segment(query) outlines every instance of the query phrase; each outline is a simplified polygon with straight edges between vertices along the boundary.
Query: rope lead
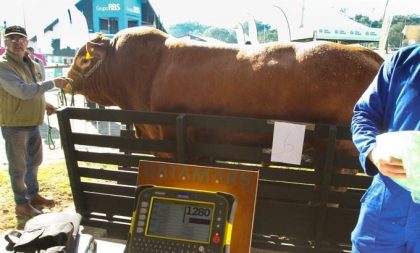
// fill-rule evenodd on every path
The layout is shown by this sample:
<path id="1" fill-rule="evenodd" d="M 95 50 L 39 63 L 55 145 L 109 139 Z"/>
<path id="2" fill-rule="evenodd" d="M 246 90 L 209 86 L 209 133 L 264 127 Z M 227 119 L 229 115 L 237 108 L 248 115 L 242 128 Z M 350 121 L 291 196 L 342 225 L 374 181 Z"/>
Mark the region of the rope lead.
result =
<path id="1" fill-rule="evenodd" d="M 73 83 L 74 83 L 72 79 L 70 78 L 64 78 L 69 82 L 70 88 L 71 99 L 70 102 L 70 106 L 75 106 L 74 91 Z M 63 88 L 60 89 L 59 97 L 60 105 L 62 106 L 66 106 L 68 105 L 67 100 L 67 98 Z"/>
<path id="2" fill-rule="evenodd" d="M 61 87 L 59 94 L 59 98 L 60 106 L 67 106 L 67 99 L 64 91 Z"/>
<path id="3" fill-rule="evenodd" d="M 50 150 L 54 150 L 56 146 L 52 137 L 52 128 L 50 124 L 49 115 L 47 115 L 48 131 L 47 136 L 47 140 L 48 146 Z M 59 94 L 58 98 L 60 107 L 65 106 L 67 106 L 67 98 L 63 88 L 61 88 Z M 70 102 L 70 106 L 75 106 L 73 80 L 69 78 L 64 78 L 69 82 L 70 88 L 71 99 Z"/>
<path id="4" fill-rule="evenodd" d="M 48 131 L 47 136 L 47 140 L 48 146 L 50 150 L 54 150 L 56 146 L 55 147 L 55 143 L 52 137 L 52 128 L 50 124 L 49 116 L 47 115 Z"/>

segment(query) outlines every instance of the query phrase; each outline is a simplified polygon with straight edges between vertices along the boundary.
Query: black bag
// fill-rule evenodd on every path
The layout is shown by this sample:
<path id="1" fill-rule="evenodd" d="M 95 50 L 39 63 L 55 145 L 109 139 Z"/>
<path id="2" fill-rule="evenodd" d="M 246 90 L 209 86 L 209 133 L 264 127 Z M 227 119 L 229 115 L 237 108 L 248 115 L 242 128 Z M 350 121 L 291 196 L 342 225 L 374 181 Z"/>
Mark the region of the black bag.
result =
<path id="1" fill-rule="evenodd" d="M 8 249 L 13 248 L 14 252 L 33 253 L 37 252 L 48 253 L 66 253 L 72 251 L 75 239 L 79 231 L 79 227 L 81 218 L 80 214 L 58 213 L 47 213 L 31 218 L 26 224 L 23 232 L 13 231 L 5 236 L 5 239 L 9 242 Z"/>

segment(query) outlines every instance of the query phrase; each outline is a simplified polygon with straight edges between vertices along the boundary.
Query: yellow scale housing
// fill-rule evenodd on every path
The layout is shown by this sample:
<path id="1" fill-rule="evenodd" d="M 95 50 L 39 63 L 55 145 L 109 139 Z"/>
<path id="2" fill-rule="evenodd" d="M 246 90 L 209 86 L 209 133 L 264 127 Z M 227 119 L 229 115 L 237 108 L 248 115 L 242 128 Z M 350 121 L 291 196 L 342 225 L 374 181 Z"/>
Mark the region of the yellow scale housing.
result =
<path id="1" fill-rule="evenodd" d="M 173 188 L 147 185 L 137 187 L 135 206 L 125 253 L 158 253 L 162 252 L 175 253 L 229 253 L 231 236 L 236 204 L 235 196 L 222 192 L 199 191 L 189 189 Z"/>

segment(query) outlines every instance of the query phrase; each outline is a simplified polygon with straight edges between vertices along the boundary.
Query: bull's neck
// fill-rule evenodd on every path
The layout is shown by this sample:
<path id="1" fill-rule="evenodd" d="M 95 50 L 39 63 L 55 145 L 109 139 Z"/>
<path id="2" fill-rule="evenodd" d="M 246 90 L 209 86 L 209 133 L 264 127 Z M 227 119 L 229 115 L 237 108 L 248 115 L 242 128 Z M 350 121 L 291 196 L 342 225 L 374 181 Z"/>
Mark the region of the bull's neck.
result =
<path id="1" fill-rule="evenodd" d="M 108 106 L 113 105 L 117 105 L 110 99 L 110 95 L 109 86 L 105 80 L 109 80 L 109 77 L 107 69 L 106 64 L 102 63 L 95 72 L 84 80 L 83 81 L 83 92 L 85 96 L 94 101 L 102 105 Z"/>
<path id="2" fill-rule="evenodd" d="M 135 63 L 124 62 L 120 64 L 116 61 L 104 61 L 102 65 L 92 77 L 93 84 L 90 93 L 98 94 L 98 100 L 103 99 L 107 105 L 114 105 L 126 110 L 140 110 L 147 111 L 150 109 L 148 105 L 148 93 L 149 89 L 145 90 L 145 82 L 138 77 Z"/>

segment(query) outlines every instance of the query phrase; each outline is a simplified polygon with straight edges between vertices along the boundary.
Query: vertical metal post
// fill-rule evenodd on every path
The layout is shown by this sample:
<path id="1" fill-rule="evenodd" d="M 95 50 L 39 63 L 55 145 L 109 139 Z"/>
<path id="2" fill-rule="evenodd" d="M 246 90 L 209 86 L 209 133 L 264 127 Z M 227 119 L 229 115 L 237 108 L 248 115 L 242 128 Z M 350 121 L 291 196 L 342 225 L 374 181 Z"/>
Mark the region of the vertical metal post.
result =
<path id="1" fill-rule="evenodd" d="M 180 114 L 176 119 L 176 128 L 177 152 L 176 157 L 177 155 L 177 162 L 182 163 L 186 163 L 187 159 L 185 152 L 187 139 L 186 119 L 186 115 L 184 114 Z"/>
<path id="2" fill-rule="evenodd" d="M 80 178 L 78 163 L 76 157 L 76 152 L 74 144 L 71 137 L 72 132 L 71 123 L 70 125 L 71 110 L 74 108 L 68 108 L 68 107 L 61 110 L 58 110 L 57 114 L 60 132 L 61 141 L 65 157 L 68 174 L 74 202 L 76 211 L 81 214 L 84 219 L 87 214 L 86 211 L 86 207 L 83 196 L 83 193 L 81 189 L 81 176 Z"/>
<path id="3" fill-rule="evenodd" d="M 327 214 L 327 207 L 329 195 L 329 188 L 331 184 L 333 170 L 335 157 L 335 149 L 337 134 L 337 126 L 333 125 L 329 125 L 329 132 L 328 136 L 327 145 L 326 156 L 323 170 L 323 174 L 322 183 L 320 187 L 321 193 L 321 197 L 319 206 L 319 210 L 317 222 L 316 227 L 316 244 L 318 245 L 324 237 L 325 225 L 326 218 Z"/>

